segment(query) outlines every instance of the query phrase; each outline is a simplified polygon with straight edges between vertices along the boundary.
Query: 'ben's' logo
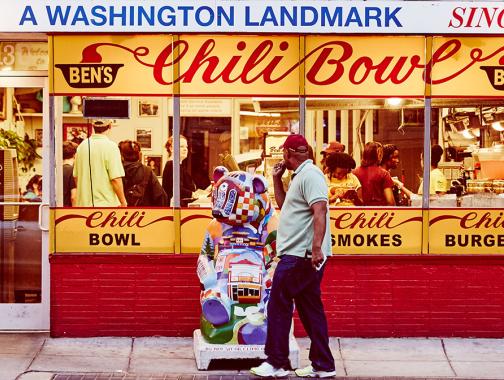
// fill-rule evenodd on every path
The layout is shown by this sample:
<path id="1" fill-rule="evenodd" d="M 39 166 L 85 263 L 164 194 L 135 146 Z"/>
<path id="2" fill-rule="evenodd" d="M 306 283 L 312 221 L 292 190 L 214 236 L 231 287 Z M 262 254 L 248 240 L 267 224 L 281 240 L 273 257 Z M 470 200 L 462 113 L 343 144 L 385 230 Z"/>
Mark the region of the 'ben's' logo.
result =
<path id="1" fill-rule="evenodd" d="M 503 91 L 504 89 L 504 66 L 482 66 L 479 68 L 485 71 L 490 82 L 495 90 L 498 90 Z"/>
<path id="2" fill-rule="evenodd" d="M 55 66 L 61 70 L 64 77 L 69 86 L 73 88 L 103 88 L 110 87 L 114 82 L 120 67 L 125 66 L 122 64 L 113 64 L 91 63 L 81 63 L 79 64 L 56 64 Z"/>

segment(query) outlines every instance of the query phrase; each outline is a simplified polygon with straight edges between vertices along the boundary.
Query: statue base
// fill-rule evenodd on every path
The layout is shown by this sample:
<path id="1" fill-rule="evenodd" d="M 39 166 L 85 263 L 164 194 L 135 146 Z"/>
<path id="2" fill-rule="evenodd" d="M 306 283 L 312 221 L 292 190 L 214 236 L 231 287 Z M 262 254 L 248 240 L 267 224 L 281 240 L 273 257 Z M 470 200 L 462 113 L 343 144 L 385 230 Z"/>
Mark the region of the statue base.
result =
<path id="1" fill-rule="evenodd" d="M 266 359 L 266 356 L 264 352 L 264 345 L 248 345 L 226 344 L 209 344 L 202 335 L 200 330 L 198 329 L 193 331 L 193 345 L 194 353 L 198 370 L 204 370 L 208 369 L 211 359 Z M 294 336 L 291 334 L 289 345 L 289 358 L 292 368 L 294 369 L 299 367 L 299 347 Z"/>

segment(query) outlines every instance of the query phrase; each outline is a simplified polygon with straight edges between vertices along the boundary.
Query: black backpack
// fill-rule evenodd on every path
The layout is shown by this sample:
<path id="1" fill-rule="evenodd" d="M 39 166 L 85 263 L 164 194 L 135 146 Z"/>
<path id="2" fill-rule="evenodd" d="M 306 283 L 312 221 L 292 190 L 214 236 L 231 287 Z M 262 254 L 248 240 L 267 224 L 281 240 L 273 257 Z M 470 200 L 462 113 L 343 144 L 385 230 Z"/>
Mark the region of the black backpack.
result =
<path id="1" fill-rule="evenodd" d="M 128 183 L 134 179 L 128 180 L 125 176 L 124 180 L 124 191 L 126 200 L 128 206 L 138 206 L 142 204 L 147 186 L 150 176 L 150 171 L 146 168 L 142 166 L 143 174 L 143 178 L 141 182 L 133 184 Z"/>

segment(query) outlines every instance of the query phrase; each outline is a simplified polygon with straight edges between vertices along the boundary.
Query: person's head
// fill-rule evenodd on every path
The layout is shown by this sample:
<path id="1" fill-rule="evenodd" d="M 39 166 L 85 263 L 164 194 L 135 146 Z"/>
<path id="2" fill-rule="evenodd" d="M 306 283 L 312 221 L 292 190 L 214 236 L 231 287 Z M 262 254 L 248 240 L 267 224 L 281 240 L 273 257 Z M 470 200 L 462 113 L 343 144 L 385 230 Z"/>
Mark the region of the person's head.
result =
<path id="1" fill-rule="evenodd" d="M 123 161 L 134 162 L 139 161 L 141 157 L 141 148 L 139 144 L 135 141 L 127 140 L 123 140 L 125 141 L 122 141 L 118 144 L 121 154 Z"/>
<path id="2" fill-rule="evenodd" d="M 187 158 L 188 154 L 188 145 L 186 137 L 182 135 L 180 135 L 180 161 L 182 161 Z M 167 141 L 165 145 L 165 147 L 170 157 L 173 153 L 173 144 L 174 140 L 173 136 L 170 136 Z"/>
<path id="3" fill-rule="evenodd" d="M 364 167 L 375 166 L 379 165 L 382 159 L 383 155 L 383 148 L 381 143 L 372 141 L 367 143 L 366 142 L 364 149 L 362 157 L 361 165 Z"/>
<path id="4" fill-rule="evenodd" d="M 341 152 L 336 152 L 328 155 L 326 162 L 327 167 L 330 178 L 334 177 L 340 180 L 344 179 L 350 171 L 356 167 L 355 161 L 349 154 Z"/>
<path id="5" fill-rule="evenodd" d="M 345 148 L 345 145 L 337 141 L 332 141 L 327 144 L 327 145 L 321 152 L 322 157 L 321 162 L 321 163 L 324 169 L 326 166 L 326 161 L 328 156 L 334 153 L 343 152 L 344 152 Z"/>
<path id="6" fill-rule="evenodd" d="M 443 149 L 440 145 L 436 144 L 435 144 L 431 146 L 431 167 L 433 168 L 437 168 L 440 161 L 443 155 Z M 420 155 L 421 163 L 422 168 L 424 165 L 424 160 L 423 151 Z"/>
<path id="7" fill-rule="evenodd" d="M 398 167 L 399 163 L 399 151 L 396 145 L 392 144 L 385 144 L 383 147 L 383 156 L 381 162 L 381 164 L 386 170 L 395 169 Z"/>
<path id="8" fill-rule="evenodd" d="M 110 129 L 112 125 L 112 121 L 110 120 L 95 120 L 93 123 L 93 129 L 95 133 L 100 134 L 104 133 Z"/>
<path id="9" fill-rule="evenodd" d="M 75 143 L 71 141 L 65 141 L 63 144 L 63 159 L 65 160 L 74 158 L 78 145 Z"/>
<path id="10" fill-rule="evenodd" d="M 436 144 L 433 144 L 431 148 L 431 166 L 435 168 L 437 168 L 438 165 L 443 155 L 443 149 L 440 145 Z"/>
<path id="11" fill-rule="evenodd" d="M 301 135 L 297 134 L 291 134 L 280 147 L 283 151 L 283 158 L 286 164 L 286 168 L 290 170 L 294 170 L 303 162 L 308 159 L 310 154 L 309 145 L 305 138 Z"/>
<path id="12" fill-rule="evenodd" d="M 38 174 L 36 174 L 32 176 L 26 186 L 26 191 L 41 192 L 42 190 L 42 176 Z"/>

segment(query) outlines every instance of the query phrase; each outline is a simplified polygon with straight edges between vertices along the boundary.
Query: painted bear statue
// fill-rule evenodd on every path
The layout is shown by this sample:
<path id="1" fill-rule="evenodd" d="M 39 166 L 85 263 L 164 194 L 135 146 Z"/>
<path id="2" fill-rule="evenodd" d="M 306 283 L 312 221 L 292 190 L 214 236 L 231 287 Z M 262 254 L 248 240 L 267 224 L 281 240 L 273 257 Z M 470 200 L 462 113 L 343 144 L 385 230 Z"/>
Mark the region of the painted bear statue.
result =
<path id="1" fill-rule="evenodd" d="M 219 166 L 214 171 L 214 183 L 212 195 L 212 220 L 207 228 L 198 262 L 197 271 L 202 287 L 200 298 L 202 313 L 200 321 L 201 332 L 207 342 L 215 344 L 265 344 L 266 336 L 266 307 L 269 297 L 276 261 L 274 253 L 274 243 L 278 221 L 275 211 L 268 197 L 266 178 L 241 171 L 229 172 L 225 167 Z"/>

